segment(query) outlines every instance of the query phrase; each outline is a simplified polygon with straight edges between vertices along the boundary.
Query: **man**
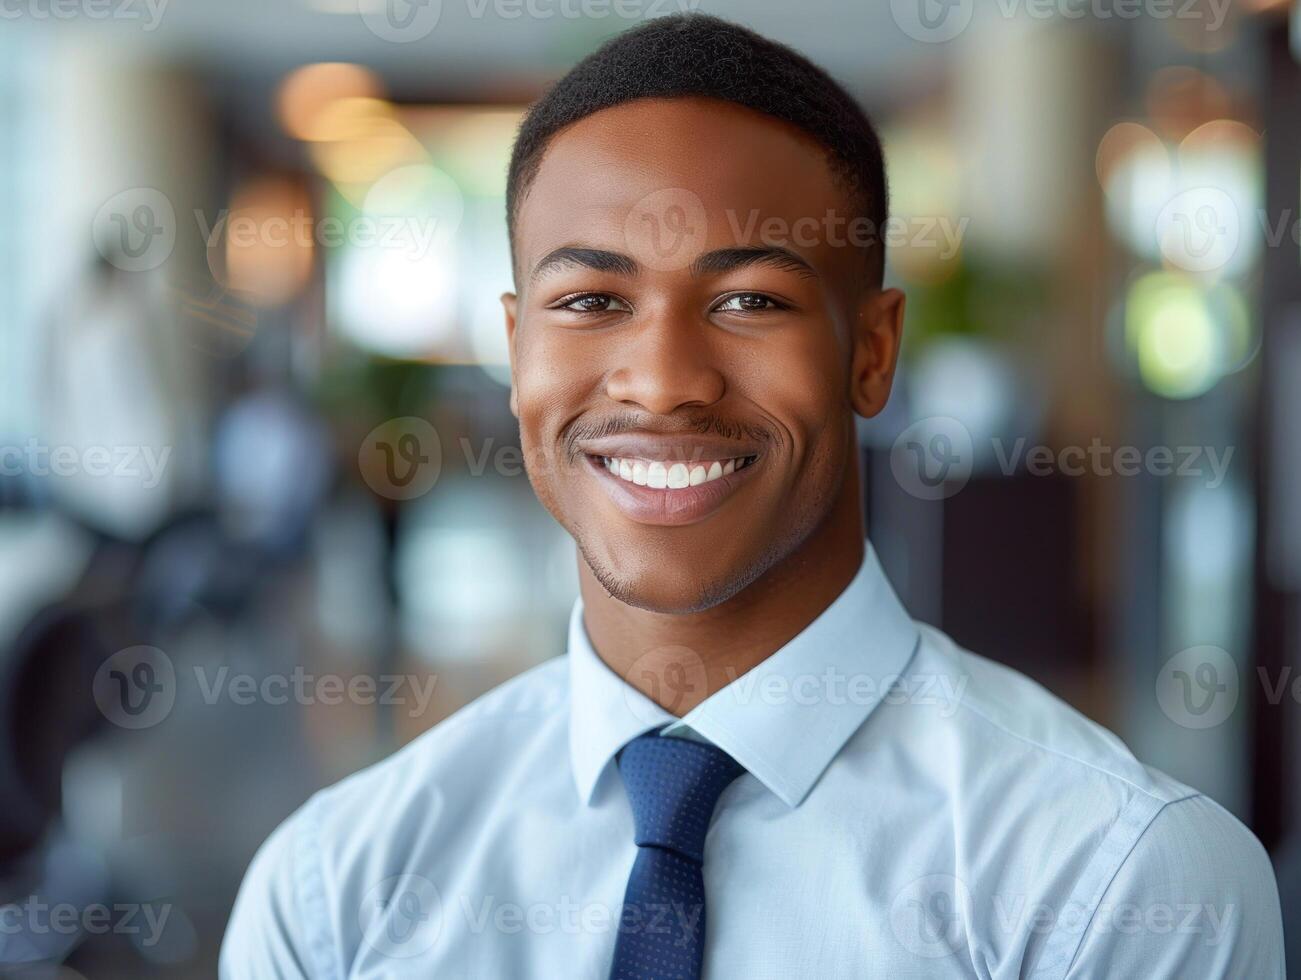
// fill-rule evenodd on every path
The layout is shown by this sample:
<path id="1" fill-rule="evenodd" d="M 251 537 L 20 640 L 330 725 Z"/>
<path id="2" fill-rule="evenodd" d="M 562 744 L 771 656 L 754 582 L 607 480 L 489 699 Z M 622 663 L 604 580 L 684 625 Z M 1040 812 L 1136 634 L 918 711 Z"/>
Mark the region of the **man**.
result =
<path id="1" fill-rule="evenodd" d="M 903 295 L 882 287 L 882 242 L 887 196 L 879 142 L 860 108 L 821 71 L 787 49 L 712 17 L 660 18 L 619 36 L 574 69 L 526 117 L 510 165 L 508 204 L 517 293 L 503 297 L 512 355 L 512 402 L 536 494 L 577 542 L 582 593 L 571 620 L 568 656 L 533 669 L 473 703 L 386 761 L 316 795 L 268 840 L 248 871 L 222 955 L 225 977 L 1134 977 L 1282 977 L 1281 920 L 1270 862 L 1252 835 L 1215 803 L 1136 762 L 1119 741 L 1016 673 L 973 655 L 906 616 L 864 539 L 853 416 L 879 413 L 890 392 L 903 321 Z"/>

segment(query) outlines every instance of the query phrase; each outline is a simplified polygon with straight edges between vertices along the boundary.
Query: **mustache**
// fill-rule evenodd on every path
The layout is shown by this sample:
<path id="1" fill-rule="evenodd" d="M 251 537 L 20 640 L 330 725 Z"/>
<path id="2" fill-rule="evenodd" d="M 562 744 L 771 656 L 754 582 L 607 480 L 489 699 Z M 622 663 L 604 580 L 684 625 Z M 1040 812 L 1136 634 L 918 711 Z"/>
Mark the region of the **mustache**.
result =
<path id="1" fill-rule="evenodd" d="M 643 413 L 628 413 L 596 419 L 583 417 L 575 420 L 563 434 L 562 443 L 566 455 L 571 461 L 582 454 L 577 445 L 586 440 L 609 437 L 635 432 L 666 436 L 693 435 L 705 435 L 739 441 L 748 439 L 766 445 L 776 440 L 771 428 L 754 423 L 742 422 L 711 413 L 698 413 L 667 417 Z"/>

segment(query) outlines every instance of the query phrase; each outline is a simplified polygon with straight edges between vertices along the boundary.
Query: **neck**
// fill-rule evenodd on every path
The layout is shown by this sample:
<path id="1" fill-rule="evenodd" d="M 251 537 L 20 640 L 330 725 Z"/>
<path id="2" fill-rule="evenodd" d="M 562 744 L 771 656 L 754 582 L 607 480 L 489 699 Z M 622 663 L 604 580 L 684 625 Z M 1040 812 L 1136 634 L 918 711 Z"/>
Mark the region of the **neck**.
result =
<path id="1" fill-rule="evenodd" d="M 631 606 L 610 596 L 579 557 L 580 586 L 587 634 L 602 661 L 642 693 L 678 717 L 767 658 L 809 625 L 842 593 L 861 566 L 864 553 L 864 531 L 857 480 L 850 477 L 825 521 L 796 549 L 738 594 L 710 609 L 684 614 L 662 613 Z"/>

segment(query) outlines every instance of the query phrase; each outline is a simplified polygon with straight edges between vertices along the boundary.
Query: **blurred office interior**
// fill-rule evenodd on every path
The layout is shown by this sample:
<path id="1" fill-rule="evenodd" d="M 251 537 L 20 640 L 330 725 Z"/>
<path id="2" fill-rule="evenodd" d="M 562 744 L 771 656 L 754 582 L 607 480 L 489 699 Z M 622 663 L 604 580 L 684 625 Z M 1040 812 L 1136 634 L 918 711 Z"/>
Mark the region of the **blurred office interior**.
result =
<path id="1" fill-rule="evenodd" d="M 261 839 L 312 792 L 382 757 L 509 676 L 562 652 L 576 580 L 573 546 L 535 500 L 519 461 L 499 294 L 512 287 L 503 206 L 506 160 L 523 107 L 607 36 L 679 3 L 441 0 L 405 11 L 370 0 L 10 1 L 0 22 L 0 593 L 0 902 L 167 910 L 161 928 L 36 928 L 0 937 L 1 961 L 28 977 L 208 977 L 241 874 Z M 959 1 L 939 27 L 907 2 L 702 0 L 698 9 L 746 24 L 804 51 L 860 97 L 883 133 L 898 221 L 887 277 L 909 293 L 905 358 L 888 411 L 861 426 L 870 535 L 909 610 L 975 650 L 1024 671 L 1121 736 L 1140 758 L 1214 797 L 1252 827 L 1276 859 L 1291 942 L 1301 933 L 1301 724 L 1301 281 L 1301 14 L 1286 0 L 1117 4 Z M 915 484 L 899 471 L 901 437 L 927 448 L 959 446 L 965 464 L 947 482 Z M 116 710 L 100 695 L 113 678 L 146 679 L 166 696 L 138 715 Z"/>

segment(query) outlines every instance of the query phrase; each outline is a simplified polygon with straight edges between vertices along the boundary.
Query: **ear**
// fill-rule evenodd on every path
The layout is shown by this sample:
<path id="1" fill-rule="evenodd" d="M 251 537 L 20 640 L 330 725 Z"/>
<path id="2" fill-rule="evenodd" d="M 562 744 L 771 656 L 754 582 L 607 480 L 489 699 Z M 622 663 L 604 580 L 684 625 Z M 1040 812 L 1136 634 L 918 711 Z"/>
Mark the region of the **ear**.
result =
<path id="1" fill-rule="evenodd" d="M 891 391 L 902 337 L 905 303 L 905 297 L 901 290 L 893 289 L 873 290 L 860 304 L 853 340 L 851 387 L 851 402 L 856 413 L 866 418 L 874 416 L 884 408 Z"/>
<path id="2" fill-rule="evenodd" d="M 515 381 L 515 337 L 517 322 L 517 295 L 510 292 L 504 292 L 500 298 L 504 309 L 508 346 L 511 382 L 509 404 L 510 410 L 517 419 L 519 414 L 518 410 L 517 387 Z"/>

